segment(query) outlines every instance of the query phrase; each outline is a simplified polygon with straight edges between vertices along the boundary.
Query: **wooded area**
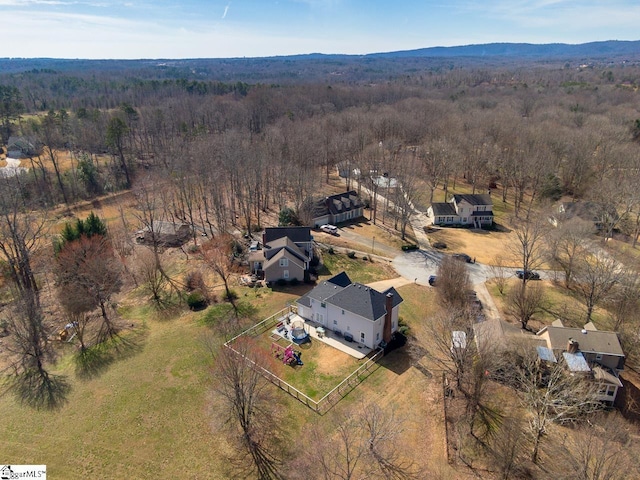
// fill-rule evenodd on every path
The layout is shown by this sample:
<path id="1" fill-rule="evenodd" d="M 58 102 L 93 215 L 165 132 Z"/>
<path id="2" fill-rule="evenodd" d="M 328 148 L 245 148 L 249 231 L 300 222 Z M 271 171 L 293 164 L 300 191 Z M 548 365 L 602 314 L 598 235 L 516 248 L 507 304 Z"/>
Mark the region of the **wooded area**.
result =
<path id="1" fill-rule="evenodd" d="M 352 417 L 335 415 L 326 425 L 316 425 L 302 443 L 308 451 L 295 459 L 281 429 L 286 405 L 273 397 L 255 371 L 218 351 L 220 339 L 238 331 L 253 315 L 227 281 L 240 270 L 233 259 L 238 239 L 264 228 L 285 209 L 305 224 L 315 199 L 324 197 L 337 172 L 346 192 L 355 188 L 368 205 L 371 221 L 391 225 L 405 241 L 414 209 L 425 211 L 431 202 L 448 200 L 448 192 L 463 183 L 471 193 L 491 193 L 494 204 L 510 202 L 513 214 L 506 221 L 516 240 L 511 252 L 526 273 L 548 262 L 564 273 L 563 281 L 584 303 L 589 323 L 595 308 L 606 303 L 613 326 L 632 356 L 639 353 L 634 314 L 638 305 L 637 259 L 633 254 L 623 270 L 610 257 L 591 254 L 584 239 L 595 234 L 603 246 L 614 237 L 636 252 L 640 232 L 640 64 L 637 59 L 612 61 L 495 59 L 491 60 L 380 59 L 366 61 L 299 59 L 279 64 L 278 78 L 246 73 L 235 78 L 225 69 L 185 69 L 154 65 L 82 71 L 82 61 L 59 70 L 42 67 L 0 74 L 0 166 L 17 153 L 25 170 L 12 175 L 0 169 L 0 248 L 2 270 L 0 328 L 15 341 L 3 344 L 5 385 L 21 402 L 41 410 L 64 406 L 70 387 L 66 378 L 52 373 L 58 351 L 51 346 L 49 325 L 67 318 L 64 336 L 73 334 L 80 344 L 76 373 L 90 379 L 113 360 L 104 350 L 112 347 L 126 355 L 139 348 L 116 298 L 124 289 L 159 315 L 175 315 L 176 305 L 205 306 L 219 301 L 209 287 L 214 277 L 230 307 L 216 324 L 209 347 L 218 369 L 214 374 L 234 428 L 227 448 L 244 451 L 236 460 L 252 475 L 262 478 L 288 478 L 298 459 L 310 478 L 421 478 L 426 466 L 401 453 L 395 443 L 405 421 L 367 403 Z M 418 341 L 431 336 L 433 353 L 466 397 L 459 435 L 477 437 L 490 454 L 495 476 L 541 478 L 550 471 L 571 479 L 566 469 L 526 470 L 504 446 L 532 442 L 531 462 L 539 461 L 541 440 L 555 418 L 539 398 L 536 363 L 523 353 L 512 376 L 493 374 L 503 365 L 476 361 L 472 348 L 462 353 L 452 347 L 452 329 L 470 330 L 467 289 L 471 286 L 463 264 L 451 259 L 440 271 L 440 306 L 428 315 L 432 327 L 414 332 Z M 487 406 L 489 380 L 520 388 L 525 398 L 520 406 L 537 416 L 528 431 L 518 423 L 517 407 L 503 417 Z M 510 315 L 525 329 L 544 301 L 543 292 L 524 275 L 517 288 L 510 288 L 507 301 Z M 186 245 L 172 252 L 190 266 L 178 273 L 159 234 L 163 223 L 189 226 Z M 580 464 L 586 441 L 607 444 L 620 440 L 592 434 L 606 419 L 582 428 L 575 435 L 585 439 L 581 448 L 563 444 L 558 450 L 570 465 Z M 560 200 L 587 205 L 591 226 L 575 221 L 550 229 L 558 212 L 550 206 Z M 117 213 L 109 220 L 74 215 L 75 206 L 112 202 Z M 563 393 L 576 387 L 570 378 L 553 370 L 554 388 Z M 382 191 L 378 177 L 394 179 L 403 187 Z M 601 458 L 615 478 L 624 478 L 608 458 Z M 574 408 L 592 411 L 588 400 Z M 332 451 L 319 446 L 333 438 Z M 274 59 L 259 64 L 265 72 Z M 286 71 L 306 72 L 293 78 Z M 587 471 L 582 478 L 600 478 Z M 134 245 L 134 233 L 144 246 Z"/>

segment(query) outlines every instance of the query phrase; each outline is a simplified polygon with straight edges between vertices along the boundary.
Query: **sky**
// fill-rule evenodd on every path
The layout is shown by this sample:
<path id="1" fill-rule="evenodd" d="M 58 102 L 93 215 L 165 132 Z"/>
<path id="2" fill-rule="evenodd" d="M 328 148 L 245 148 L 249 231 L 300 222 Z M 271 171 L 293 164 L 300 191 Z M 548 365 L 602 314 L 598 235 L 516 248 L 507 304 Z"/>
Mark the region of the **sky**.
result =
<path id="1" fill-rule="evenodd" d="M 640 0 L 143 0 L 0 0 L 0 57 L 40 57 L 102 59 L 259 57 L 314 53 L 337 54 L 365 54 L 432 47 L 504 42 L 549 43 L 581 43 L 604 40 L 640 40 Z"/>

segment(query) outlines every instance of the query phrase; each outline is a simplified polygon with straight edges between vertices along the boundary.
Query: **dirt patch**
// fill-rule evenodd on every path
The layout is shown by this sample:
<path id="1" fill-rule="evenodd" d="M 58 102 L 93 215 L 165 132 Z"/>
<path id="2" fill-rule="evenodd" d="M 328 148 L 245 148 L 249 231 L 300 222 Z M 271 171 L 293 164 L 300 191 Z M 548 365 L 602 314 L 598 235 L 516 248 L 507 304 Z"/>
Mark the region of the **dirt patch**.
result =
<path id="1" fill-rule="evenodd" d="M 336 370 L 342 367 L 351 357 L 344 353 L 331 347 L 322 344 L 322 348 L 315 354 L 317 362 L 316 372 L 322 374 L 326 374 L 330 375 L 334 374 Z M 315 341 L 317 347 L 320 342 Z"/>

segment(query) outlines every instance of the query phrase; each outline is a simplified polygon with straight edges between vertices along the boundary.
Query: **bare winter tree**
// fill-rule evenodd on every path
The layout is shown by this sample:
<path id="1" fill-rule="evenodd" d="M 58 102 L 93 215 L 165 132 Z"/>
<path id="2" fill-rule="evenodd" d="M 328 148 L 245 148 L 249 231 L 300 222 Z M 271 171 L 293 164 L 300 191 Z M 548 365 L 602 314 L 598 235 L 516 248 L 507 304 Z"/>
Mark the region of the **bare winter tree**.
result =
<path id="1" fill-rule="evenodd" d="M 513 242 L 509 247 L 513 256 L 525 272 L 531 271 L 540 267 L 544 259 L 545 236 L 546 236 L 549 226 L 546 220 L 541 217 L 537 217 L 522 221 L 514 228 L 515 238 Z M 522 278 L 521 288 L 523 293 L 529 280 L 528 275 L 524 274 Z"/>
<path id="2" fill-rule="evenodd" d="M 237 436 L 241 449 L 236 463 L 241 467 L 237 473 L 245 478 L 251 477 L 265 480 L 281 478 L 280 469 L 281 460 L 278 455 L 275 443 L 278 435 L 278 428 L 273 416 L 273 400 L 269 394 L 269 384 L 259 372 L 258 368 L 267 365 L 272 360 L 266 355 L 261 355 L 253 342 L 245 337 L 241 337 L 229 347 L 210 348 L 215 363 L 214 374 L 216 390 L 224 401 L 227 415 Z"/>
<path id="3" fill-rule="evenodd" d="M 449 309 L 462 311 L 466 309 L 469 302 L 469 293 L 471 286 L 469 275 L 466 264 L 449 256 L 445 256 L 438 267 L 437 274 L 437 294 L 442 306 Z"/>
<path id="4" fill-rule="evenodd" d="M 78 314 L 87 313 L 97 308 L 100 309 L 102 321 L 97 340 L 100 342 L 117 336 L 118 329 L 109 311 L 111 310 L 110 302 L 113 295 L 119 292 L 122 285 L 121 276 L 122 272 L 121 265 L 115 256 L 111 245 L 108 239 L 100 234 L 87 237 L 83 235 L 78 240 L 67 242 L 57 256 L 56 269 L 56 279 L 59 300 L 67 312 Z"/>
<path id="5" fill-rule="evenodd" d="M 595 418 L 582 424 L 564 438 L 562 444 L 554 446 L 554 461 L 552 467 L 554 478 L 561 480 L 620 480 L 637 478 L 640 473 L 637 463 L 629 449 L 631 434 L 628 424 L 623 417 L 615 412 L 598 414 Z"/>
<path id="6" fill-rule="evenodd" d="M 225 290 L 225 298 L 230 302 L 234 309 L 236 316 L 238 315 L 238 307 L 236 303 L 236 296 L 230 287 L 229 283 L 231 276 L 237 273 L 239 269 L 233 257 L 233 238 L 228 235 L 220 235 L 201 246 L 201 257 L 205 264 L 218 275 L 224 284 Z"/>
<path id="7" fill-rule="evenodd" d="M 539 361 L 536 350 L 525 344 L 517 348 L 505 353 L 502 358 L 505 362 L 501 379 L 511 385 L 515 385 L 521 405 L 528 410 L 528 436 L 532 444 L 531 459 L 536 464 L 538 460 L 541 442 L 545 435 L 550 424 L 555 423 L 567 424 L 576 422 L 601 408 L 601 404 L 596 398 L 597 390 L 595 384 L 582 376 L 572 375 L 563 363 L 551 363 Z"/>
<path id="8" fill-rule="evenodd" d="M 529 321 L 537 314 L 543 311 L 545 304 L 545 298 L 544 291 L 540 285 L 533 285 L 525 290 L 518 288 L 511 288 L 507 295 L 507 312 L 521 323 L 521 328 L 526 330 Z"/>
<path id="9" fill-rule="evenodd" d="M 621 265 L 613 258 L 603 251 L 598 251 L 589 253 L 579 258 L 576 268 L 573 289 L 578 292 L 583 299 L 586 309 L 586 322 L 590 322 L 595 307 L 620 281 L 623 277 L 623 270 Z"/>
<path id="10" fill-rule="evenodd" d="M 574 271 L 580 257 L 586 255 L 590 244 L 590 238 L 594 231 L 593 225 L 578 218 L 575 218 L 559 224 L 557 228 L 550 231 L 550 235 L 547 238 L 547 244 L 551 259 L 560 266 L 565 275 L 565 286 L 569 287 L 573 280 Z"/>

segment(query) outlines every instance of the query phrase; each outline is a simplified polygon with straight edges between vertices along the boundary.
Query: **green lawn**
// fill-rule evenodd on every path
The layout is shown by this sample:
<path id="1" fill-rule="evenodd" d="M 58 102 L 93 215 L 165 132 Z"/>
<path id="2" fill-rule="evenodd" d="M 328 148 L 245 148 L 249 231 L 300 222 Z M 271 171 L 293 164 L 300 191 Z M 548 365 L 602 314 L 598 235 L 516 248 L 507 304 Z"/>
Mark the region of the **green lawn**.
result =
<path id="1" fill-rule="evenodd" d="M 357 282 L 365 284 L 373 282 L 397 277 L 398 275 L 389 264 L 377 260 L 373 261 L 365 260 L 361 258 L 349 258 L 346 254 L 336 253 L 332 254 L 326 253 L 323 256 L 324 266 L 319 270 L 320 278 L 330 277 L 344 271 L 346 271 L 353 282 Z"/>

